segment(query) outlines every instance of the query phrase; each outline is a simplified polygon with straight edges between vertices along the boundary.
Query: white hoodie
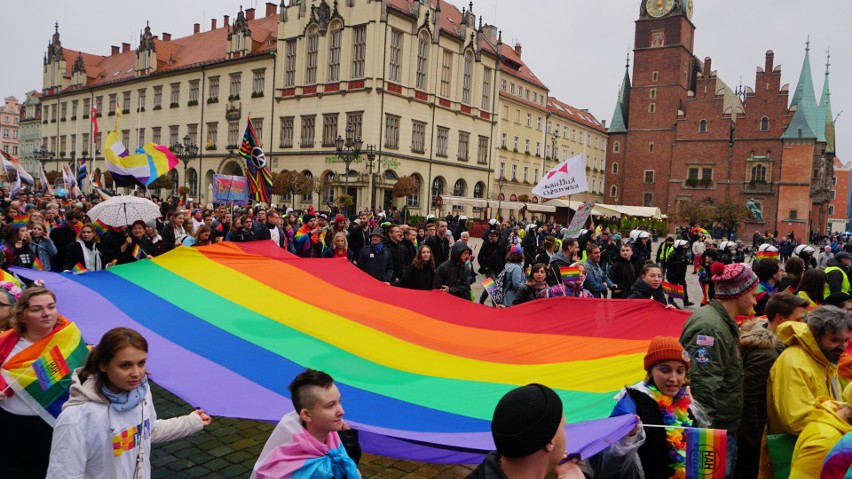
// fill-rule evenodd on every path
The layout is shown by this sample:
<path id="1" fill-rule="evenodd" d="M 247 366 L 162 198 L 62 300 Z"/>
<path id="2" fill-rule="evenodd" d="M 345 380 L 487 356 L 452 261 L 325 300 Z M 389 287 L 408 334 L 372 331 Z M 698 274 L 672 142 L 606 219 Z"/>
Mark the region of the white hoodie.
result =
<path id="1" fill-rule="evenodd" d="M 81 384 L 78 376 L 80 368 L 73 373 L 69 399 L 63 406 L 54 428 L 47 479 L 85 479 L 108 478 L 123 479 L 150 478 L 150 455 L 151 443 L 164 442 L 184 437 L 203 429 L 201 417 L 193 413 L 180 417 L 163 420 L 157 420 L 150 391 L 142 402 L 131 410 L 120 412 L 110 407 L 108 400 L 97 391 L 94 378 L 89 378 Z M 138 458 L 139 469 L 134 477 Z"/>

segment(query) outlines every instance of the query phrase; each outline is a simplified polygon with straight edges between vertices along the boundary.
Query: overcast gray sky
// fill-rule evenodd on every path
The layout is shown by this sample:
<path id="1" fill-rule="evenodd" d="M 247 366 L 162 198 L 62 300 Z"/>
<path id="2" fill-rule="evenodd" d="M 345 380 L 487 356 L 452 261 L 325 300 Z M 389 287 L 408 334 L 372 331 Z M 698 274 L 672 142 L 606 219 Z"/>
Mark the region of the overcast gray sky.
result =
<path id="1" fill-rule="evenodd" d="M 786 0 L 695 0 L 695 55 L 702 59 L 710 55 L 719 76 L 733 88 L 741 81 L 753 87 L 756 66 L 763 66 L 765 51 L 772 49 L 775 54 L 775 64 L 783 67 L 782 83 L 790 83 L 791 92 L 795 87 L 802 66 L 806 38 L 811 38 L 811 62 L 817 98 L 821 95 L 827 50 L 831 50 L 831 90 L 834 115 L 844 112 L 837 121 L 837 155 L 846 162 L 852 159 L 844 150 L 852 130 L 852 93 L 847 85 L 852 77 L 852 3 L 848 0 L 822 0 L 810 2 Z M 552 95 L 573 106 L 588 109 L 600 119 L 610 121 L 628 50 L 632 49 L 634 28 L 641 0 L 479 0 L 474 2 L 474 13 L 502 29 L 504 42 L 521 41 L 525 63 L 549 86 Z M 154 33 L 168 32 L 177 37 L 191 34 L 193 23 L 201 23 L 203 29 L 209 29 L 210 19 L 228 14 L 233 19 L 240 7 L 256 6 L 261 13 L 265 2 L 246 0 L 148 0 L 144 1 L 112 0 L 4 0 L 3 10 L 6 42 L 0 52 L 0 63 L 6 67 L 0 86 L 0 95 L 13 95 L 22 100 L 26 91 L 41 88 L 43 56 L 53 31 L 53 23 L 58 20 L 64 46 L 107 56 L 111 46 L 129 42 L 136 49 L 140 31 L 149 19 Z M 459 7 L 468 5 L 461 0 L 449 0 Z"/>

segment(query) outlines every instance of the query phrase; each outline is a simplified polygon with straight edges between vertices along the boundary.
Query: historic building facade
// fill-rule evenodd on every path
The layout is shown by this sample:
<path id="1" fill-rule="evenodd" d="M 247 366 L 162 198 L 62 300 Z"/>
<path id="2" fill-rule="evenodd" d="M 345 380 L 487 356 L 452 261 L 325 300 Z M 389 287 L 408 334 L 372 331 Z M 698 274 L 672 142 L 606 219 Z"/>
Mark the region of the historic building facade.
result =
<path id="1" fill-rule="evenodd" d="M 42 144 L 41 125 L 41 106 L 40 101 L 41 93 L 34 91 L 26 92 L 26 97 L 22 105 L 20 125 L 20 140 L 19 159 L 23 167 L 30 172 L 38 172 L 38 161 L 36 160 L 34 152 L 40 149 Z"/>
<path id="2" fill-rule="evenodd" d="M 0 141 L 0 147 L 3 151 L 16 157 L 19 155 L 19 145 L 20 123 L 21 105 L 15 96 L 10 96 L 5 98 L 2 110 L 0 110 Z"/>
<path id="3" fill-rule="evenodd" d="M 655 206 L 672 213 L 684 200 L 697 199 L 712 202 L 730 202 L 748 205 L 752 215 L 741 228 L 748 230 L 766 230 L 803 236 L 812 230 L 823 230 L 826 226 L 828 193 L 833 157 L 833 126 L 828 91 L 828 72 L 822 102 L 816 102 L 807 52 L 798 86 L 791 99 L 788 85 L 781 85 L 781 67 L 774 65 L 774 53 L 767 52 L 763 67 L 757 69 L 754 86 L 732 89 L 713 71 L 710 57 L 700 61 L 693 53 L 695 26 L 692 21 L 692 1 L 674 0 L 670 2 L 641 2 L 640 17 L 636 22 L 632 81 L 627 70 L 609 131 L 606 203 Z M 801 171 L 814 171 L 811 181 L 802 181 Z"/>
<path id="4" fill-rule="evenodd" d="M 852 164 L 847 163 L 845 164 L 836 156 L 833 160 L 834 165 L 833 169 L 834 175 L 832 179 L 831 193 L 830 194 L 831 199 L 827 207 L 828 225 L 828 230 L 832 232 L 843 233 L 848 230 L 849 214 L 848 204 L 850 181 L 850 173 L 852 173 Z"/>

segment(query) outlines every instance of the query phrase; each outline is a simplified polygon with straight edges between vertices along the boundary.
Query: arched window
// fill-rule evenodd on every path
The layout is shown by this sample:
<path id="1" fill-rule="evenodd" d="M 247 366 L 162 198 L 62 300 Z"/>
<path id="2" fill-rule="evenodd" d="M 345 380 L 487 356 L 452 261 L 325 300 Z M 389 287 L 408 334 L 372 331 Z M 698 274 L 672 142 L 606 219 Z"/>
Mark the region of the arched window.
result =
<path id="1" fill-rule="evenodd" d="M 330 29 L 329 42 L 329 65 L 328 82 L 339 81 L 340 77 L 341 50 L 343 26 L 340 22 L 333 22 Z"/>
<path id="2" fill-rule="evenodd" d="M 698 128 L 700 133 L 706 133 L 707 131 L 707 120 L 702 119 L 702 120 L 699 121 L 699 126 Z"/>
<path id="3" fill-rule="evenodd" d="M 432 206 L 435 207 L 435 197 L 444 194 L 445 181 L 442 177 L 438 176 L 433 179 L 431 195 L 432 199 Z"/>
<path id="4" fill-rule="evenodd" d="M 414 193 L 406 198 L 406 205 L 410 207 L 420 207 L 420 202 L 421 190 L 423 183 L 422 176 L 415 174 L 411 176 L 417 180 L 417 187 Z"/>
<path id="5" fill-rule="evenodd" d="M 333 183 L 335 176 L 334 172 L 327 172 L 324 176 L 324 180 L 323 182 L 325 187 L 323 195 L 323 201 L 326 203 L 335 203 L 335 193 Z"/>
<path id="6" fill-rule="evenodd" d="M 198 199 L 198 174 L 194 168 L 190 168 L 187 173 L 187 185 L 189 189 L 189 196 L 193 197 Z"/>
<path id="7" fill-rule="evenodd" d="M 465 196 L 466 192 L 466 184 L 464 180 L 460 179 L 455 182 L 453 189 L 453 196 Z"/>
<path id="8" fill-rule="evenodd" d="M 613 143 L 613 153 L 619 153 L 621 148 L 620 142 L 616 141 L 614 142 Z"/>
<path id="9" fill-rule="evenodd" d="M 612 174 L 618 174 L 619 170 L 619 167 L 617 162 L 614 162 L 612 165 Z"/>
<path id="10" fill-rule="evenodd" d="M 617 197 L 617 186 L 613 185 L 612 185 L 610 189 L 610 196 L 614 198 Z"/>
<path id="11" fill-rule="evenodd" d="M 462 88 L 463 86 L 462 95 L 462 103 L 469 105 L 471 102 L 471 94 L 472 84 L 473 66 L 474 62 L 473 55 L 469 50 L 464 57 L 463 81 Z"/>
<path id="12" fill-rule="evenodd" d="M 510 201 L 517 201 L 517 195 L 515 194 L 511 194 L 510 199 Z"/>
<path id="13" fill-rule="evenodd" d="M 749 181 L 756 182 L 766 182 L 767 168 L 763 165 L 758 164 L 751 168 L 751 180 Z"/>
<path id="14" fill-rule="evenodd" d="M 416 83 L 415 87 L 420 90 L 427 90 L 428 59 L 429 48 L 431 41 L 430 36 L 427 30 L 422 30 L 418 37 L 418 49 L 416 77 Z"/>
<path id="15" fill-rule="evenodd" d="M 769 129 L 769 118 L 765 116 L 761 118 L 760 123 L 760 131 L 768 131 Z"/>
<path id="16" fill-rule="evenodd" d="M 473 197 L 476 198 L 484 198 L 485 184 L 482 182 L 477 182 L 474 188 Z"/>
<path id="17" fill-rule="evenodd" d="M 312 202 L 312 189 L 305 194 L 302 195 L 302 202 L 308 202 L 308 203 Z M 306 180 L 312 181 L 313 179 L 312 174 L 310 171 L 306 170 L 301 173 L 308 179 Z"/>

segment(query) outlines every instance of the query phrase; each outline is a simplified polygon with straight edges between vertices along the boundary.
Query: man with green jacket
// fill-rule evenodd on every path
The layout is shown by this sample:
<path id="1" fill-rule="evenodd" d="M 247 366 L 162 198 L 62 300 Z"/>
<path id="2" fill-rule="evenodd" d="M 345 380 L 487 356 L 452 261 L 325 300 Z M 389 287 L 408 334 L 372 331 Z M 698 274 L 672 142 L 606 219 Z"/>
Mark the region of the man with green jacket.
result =
<path id="1" fill-rule="evenodd" d="M 728 430 L 726 476 L 732 478 L 737 455 L 736 433 L 739 428 L 743 405 L 743 369 L 739 351 L 740 332 L 735 317 L 749 315 L 756 304 L 758 278 L 751 269 L 739 263 L 724 265 L 717 262 L 711 267 L 712 279 L 715 284 L 715 299 L 691 315 L 685 325 L 679 341 L 689 353 L 691 362 L 688 374 L 694 399 L 705 408 L 709 418 L 711 428 Z"/>

